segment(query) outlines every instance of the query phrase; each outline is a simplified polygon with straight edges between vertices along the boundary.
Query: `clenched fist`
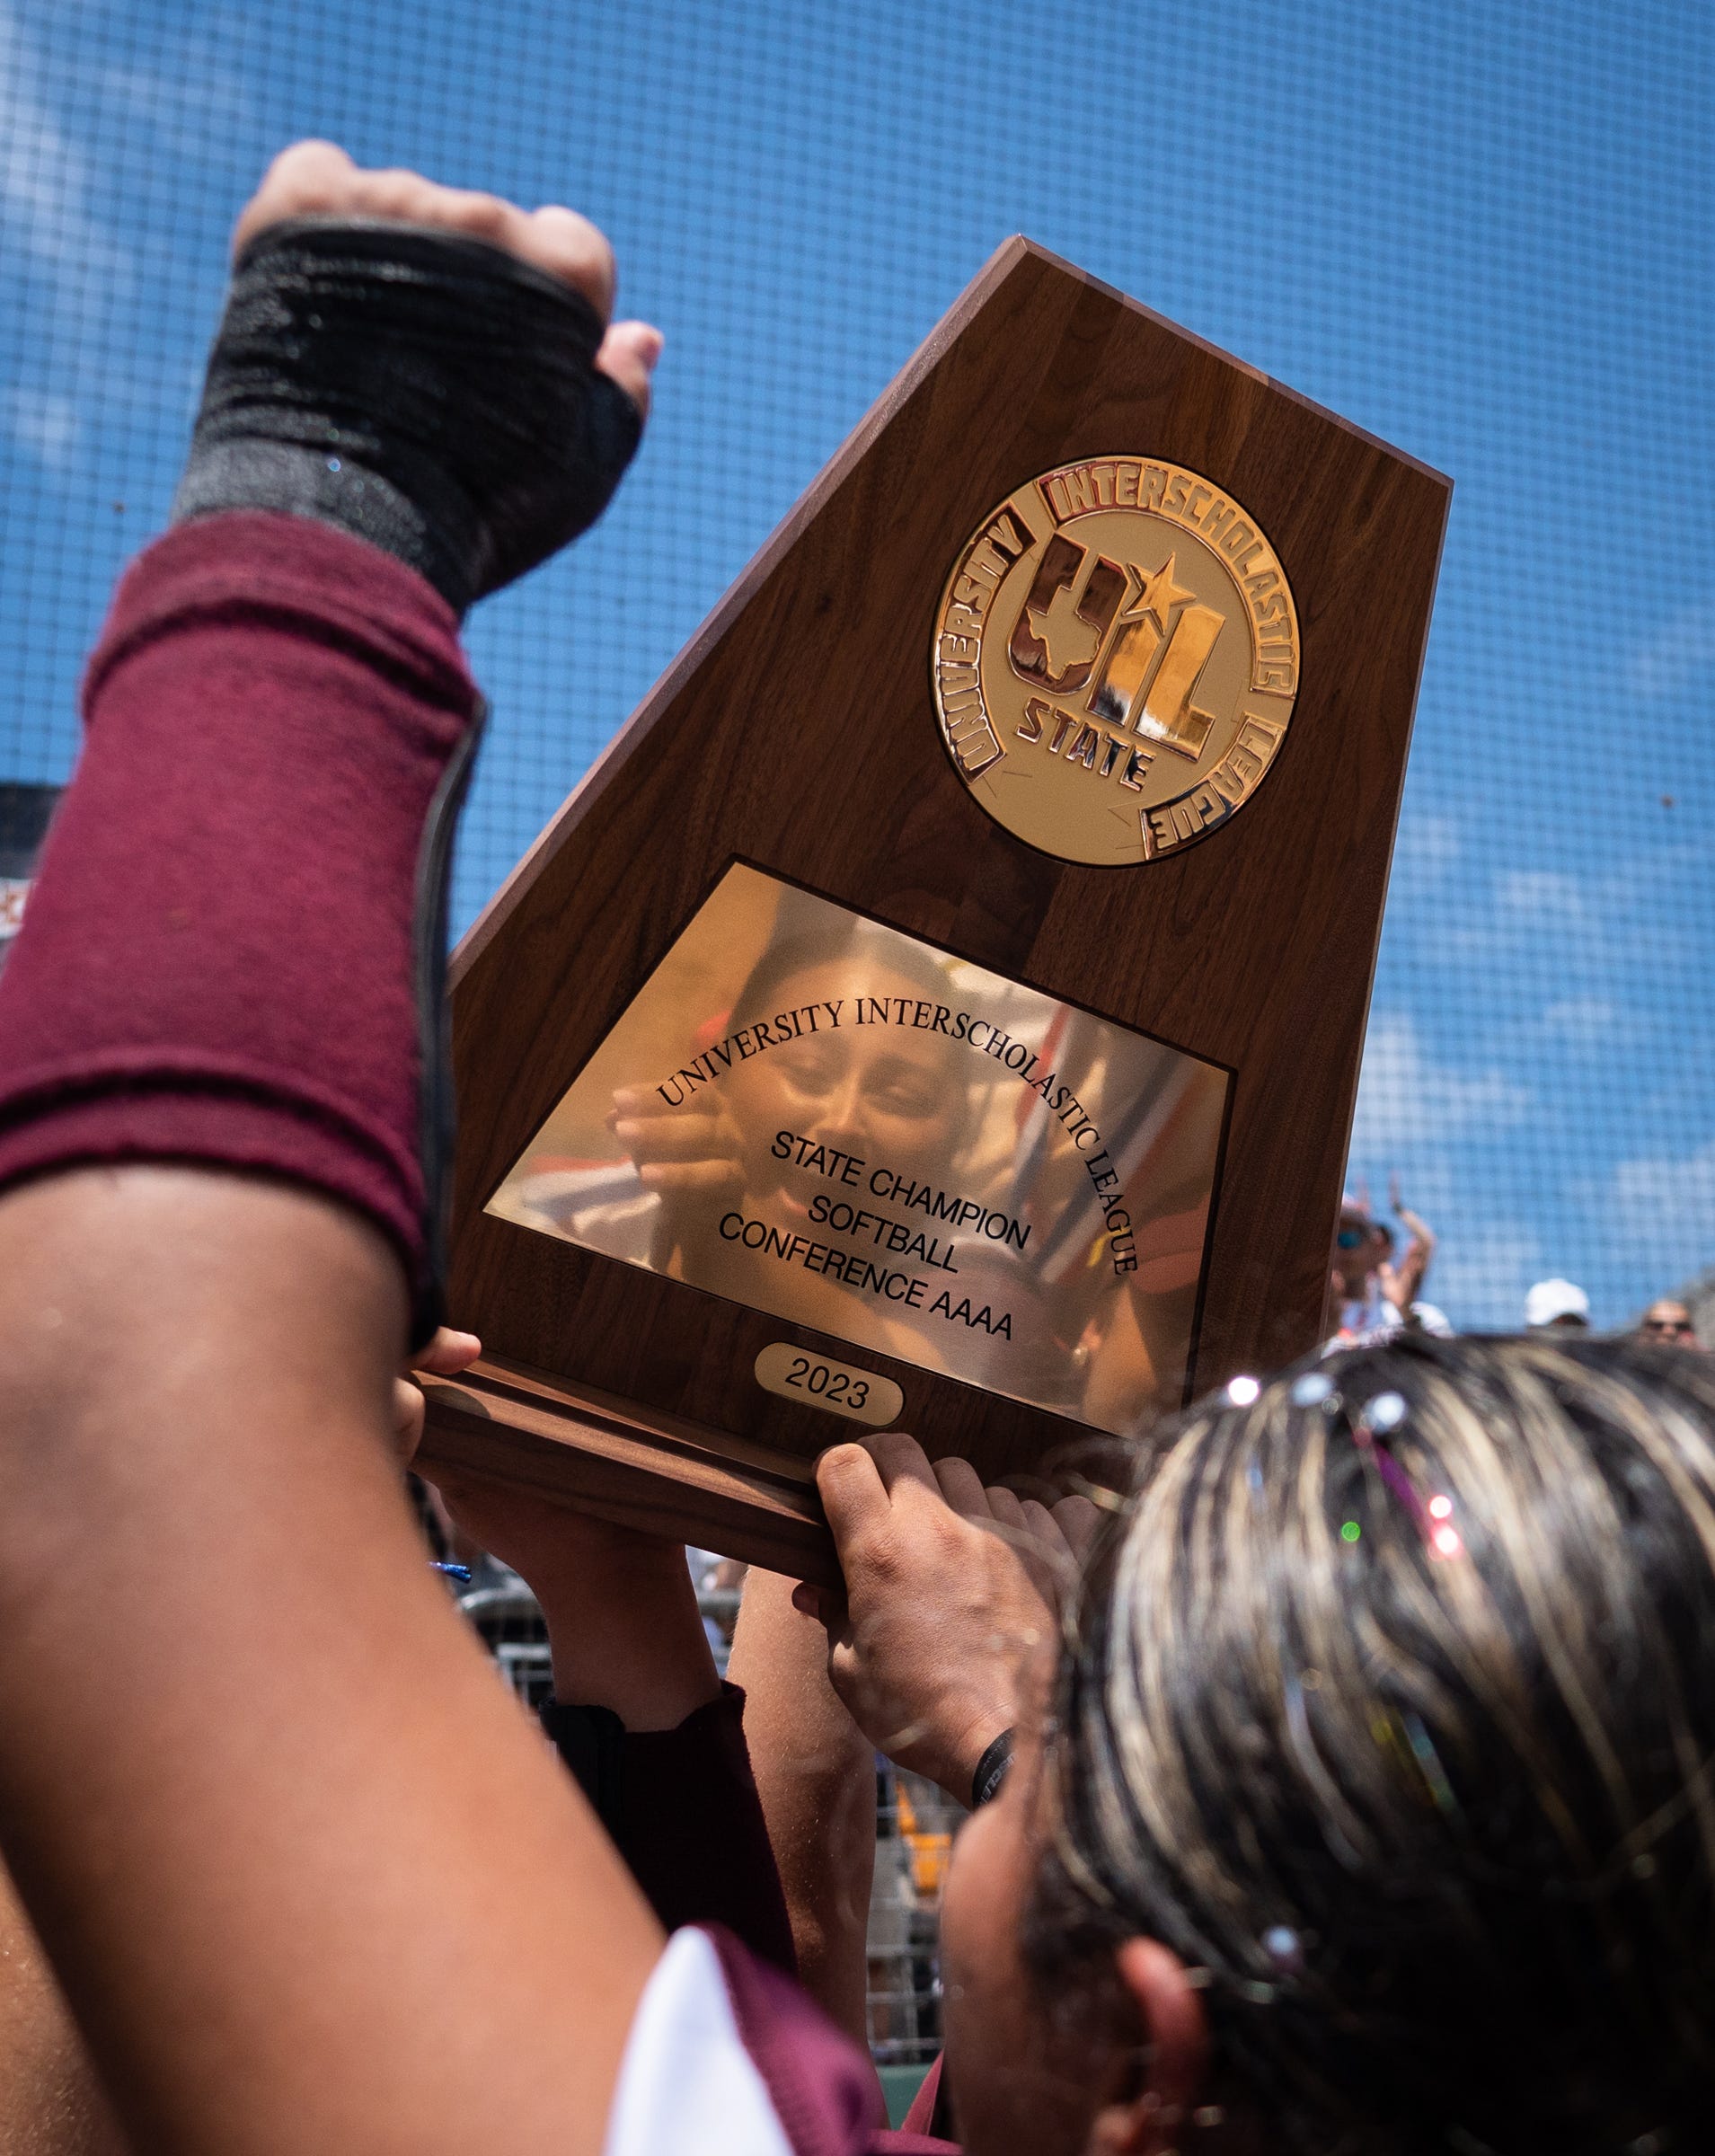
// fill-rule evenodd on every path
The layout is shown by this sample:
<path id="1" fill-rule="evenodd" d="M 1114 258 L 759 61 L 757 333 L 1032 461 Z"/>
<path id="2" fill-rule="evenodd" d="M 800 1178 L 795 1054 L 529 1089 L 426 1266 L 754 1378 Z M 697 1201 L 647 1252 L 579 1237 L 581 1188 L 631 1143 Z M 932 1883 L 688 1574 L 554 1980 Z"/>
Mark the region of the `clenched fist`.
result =
<path id="1" fill-rule="evenodd" d="M 399 222 L 459 234 L 497 245 L 582 294 L 606 323 L 611 314 L 615 287 L 615 261 L 610 243 L 593 223 L 570 208 L 553 204 L 529 212 L 493 194 L 443 186 L 406 169 L 365 170 L 332 142 L 310 139 L 296 143 L 277 155 L 236 222 L 232 242 L 234 258 L 271 225 L 305 217 Z M 623 321 L 608 326 L 594 360 L 647 414 L 651 374 L 663 346 L 660 331 L 641 321 Z"/>

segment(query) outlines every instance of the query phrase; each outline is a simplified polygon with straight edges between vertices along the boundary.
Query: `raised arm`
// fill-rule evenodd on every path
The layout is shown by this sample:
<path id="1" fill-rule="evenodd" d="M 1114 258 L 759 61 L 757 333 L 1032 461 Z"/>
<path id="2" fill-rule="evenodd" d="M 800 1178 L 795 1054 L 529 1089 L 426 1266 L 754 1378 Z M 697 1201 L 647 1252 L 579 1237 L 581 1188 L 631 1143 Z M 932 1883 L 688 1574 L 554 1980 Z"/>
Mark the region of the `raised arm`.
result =
<path id="1" fill-rule="evenodd" d="M 1411 1238 L 1399 1266 L 1383 1265 L 1379 1269 L 1383 1294 L 1404 1314 L 1419 1298 L 1437 1246 L 1436 1235 L 1424 1220 L 1416 1213 L 1403 1206 L 1397 1177 L 1391 1186 L 1392 1206 Z"/>
<path id="2" fill-rule="evenodd" d="M 793 1601 L 794 1582 L 753 1566 L 747 1578 L 729 1673 L 747 1694 L 746 1728 L 761 1801 L 784 1894 L 800 1980 L 819 2006 L 867 2053 L 867 1930 L 875 1853 L 876 1812 L 875 1751 L 830 1684 L 826 1631 Z"/>
<path id="3" fill-rule="evenodd" d="M 323 145 L 277 163 L 240 235 L 300 214 L 336 219 L 240 268 L 253 304 L 228 320 L 177 528 L 131 572 L 89 678 L 90 731 L 0 992 L 0 1506 L 9 1544 L 0 1597 L 0 1842 L 130 2137 L 182 2156 L 358 2155 L 464 2145 L 597 2156 L 632 2010 L 661 1947 L 661 1931 L 583 1799 L 503 1690 L 420 1558 L 390 1450 L 390 1386 L 430 1284 L 419 1128 L 414 899 L 426 827 L 467 755 L 476 701 L 455 647 L 456 611 L 587 523 L 614 480 L 614 384 L 641 395 L 656 341 L 603 327 L 612 257 L 583 220 L 357 171 Z M 418 387 L 441 365 L 484 369 L 473 393 L 363 406 L 402 344 Z M 569 420 L 543 451 L 507 462 L 511 394 Z"/>
<path id="4" fill-rule="evenodd" d="M 554 1695 L 542 1712 L 543 1726 L 591 1802 L 663 1927 L 721 1922 L 764 1958 L 790 1972 L 795 1959 L 785 1905 L 746 1742 L 752 1717 L 738 1689 L 719 1682 L 683 1548 L 504 1486 L 434 1471 L 455 1523 L 478 1544 L 521 1573 L 543 1608 L 552 1650 Z"/>

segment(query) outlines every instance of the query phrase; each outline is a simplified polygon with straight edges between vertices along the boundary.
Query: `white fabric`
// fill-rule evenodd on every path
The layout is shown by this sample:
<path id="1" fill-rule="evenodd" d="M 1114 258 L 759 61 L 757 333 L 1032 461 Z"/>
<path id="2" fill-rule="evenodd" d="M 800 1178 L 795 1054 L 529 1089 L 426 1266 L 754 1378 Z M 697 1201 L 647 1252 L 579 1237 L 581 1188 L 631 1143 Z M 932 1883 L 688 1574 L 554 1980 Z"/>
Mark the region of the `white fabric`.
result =
<path id="1" fill-rule="evenodd" d="M 609 2119 L 603 2156 L 791 2156 L 791 2149 L 761 2076 L 742 2045 L 716 1952 L 705 1933 L 688 1928 L 675 1933 L 646 1986 L 630 2032 Z"/>

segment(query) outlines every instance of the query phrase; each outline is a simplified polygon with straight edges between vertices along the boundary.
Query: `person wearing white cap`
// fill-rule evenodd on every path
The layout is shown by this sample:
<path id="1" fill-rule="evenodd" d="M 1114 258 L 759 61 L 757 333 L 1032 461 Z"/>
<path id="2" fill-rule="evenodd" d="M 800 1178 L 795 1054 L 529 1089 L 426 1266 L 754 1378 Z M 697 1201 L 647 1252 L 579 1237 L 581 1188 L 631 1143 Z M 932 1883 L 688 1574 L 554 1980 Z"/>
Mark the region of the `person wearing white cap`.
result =
<path id="1" fill-rule="evenodd" d="M 1563 1278 L 1555 1277 L 1535 1283 L 1527 1292 L 1525 1309 L 1525 1323 L 1529 1329 L 1558 1329 L 1589 1330 L 1589 1296 L 1579 1286 Z"/>

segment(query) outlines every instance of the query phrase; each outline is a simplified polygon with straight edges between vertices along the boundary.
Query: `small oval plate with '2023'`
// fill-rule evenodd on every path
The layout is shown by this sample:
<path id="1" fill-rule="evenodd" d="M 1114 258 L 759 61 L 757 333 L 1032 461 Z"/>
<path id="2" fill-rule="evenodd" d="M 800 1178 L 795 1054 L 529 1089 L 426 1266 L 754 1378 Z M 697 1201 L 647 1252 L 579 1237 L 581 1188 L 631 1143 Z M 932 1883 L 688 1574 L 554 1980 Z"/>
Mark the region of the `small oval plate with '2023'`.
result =
<path id="1" fill-rule="evenodd" d="M 785 1399 L 879 1428 L 896 1421 L 905 1406 L 902 1390 L 893 1380 L 778 1341 L 763 1348 L 756 1359 L 755 1376 L 764 1388 Z"/>

